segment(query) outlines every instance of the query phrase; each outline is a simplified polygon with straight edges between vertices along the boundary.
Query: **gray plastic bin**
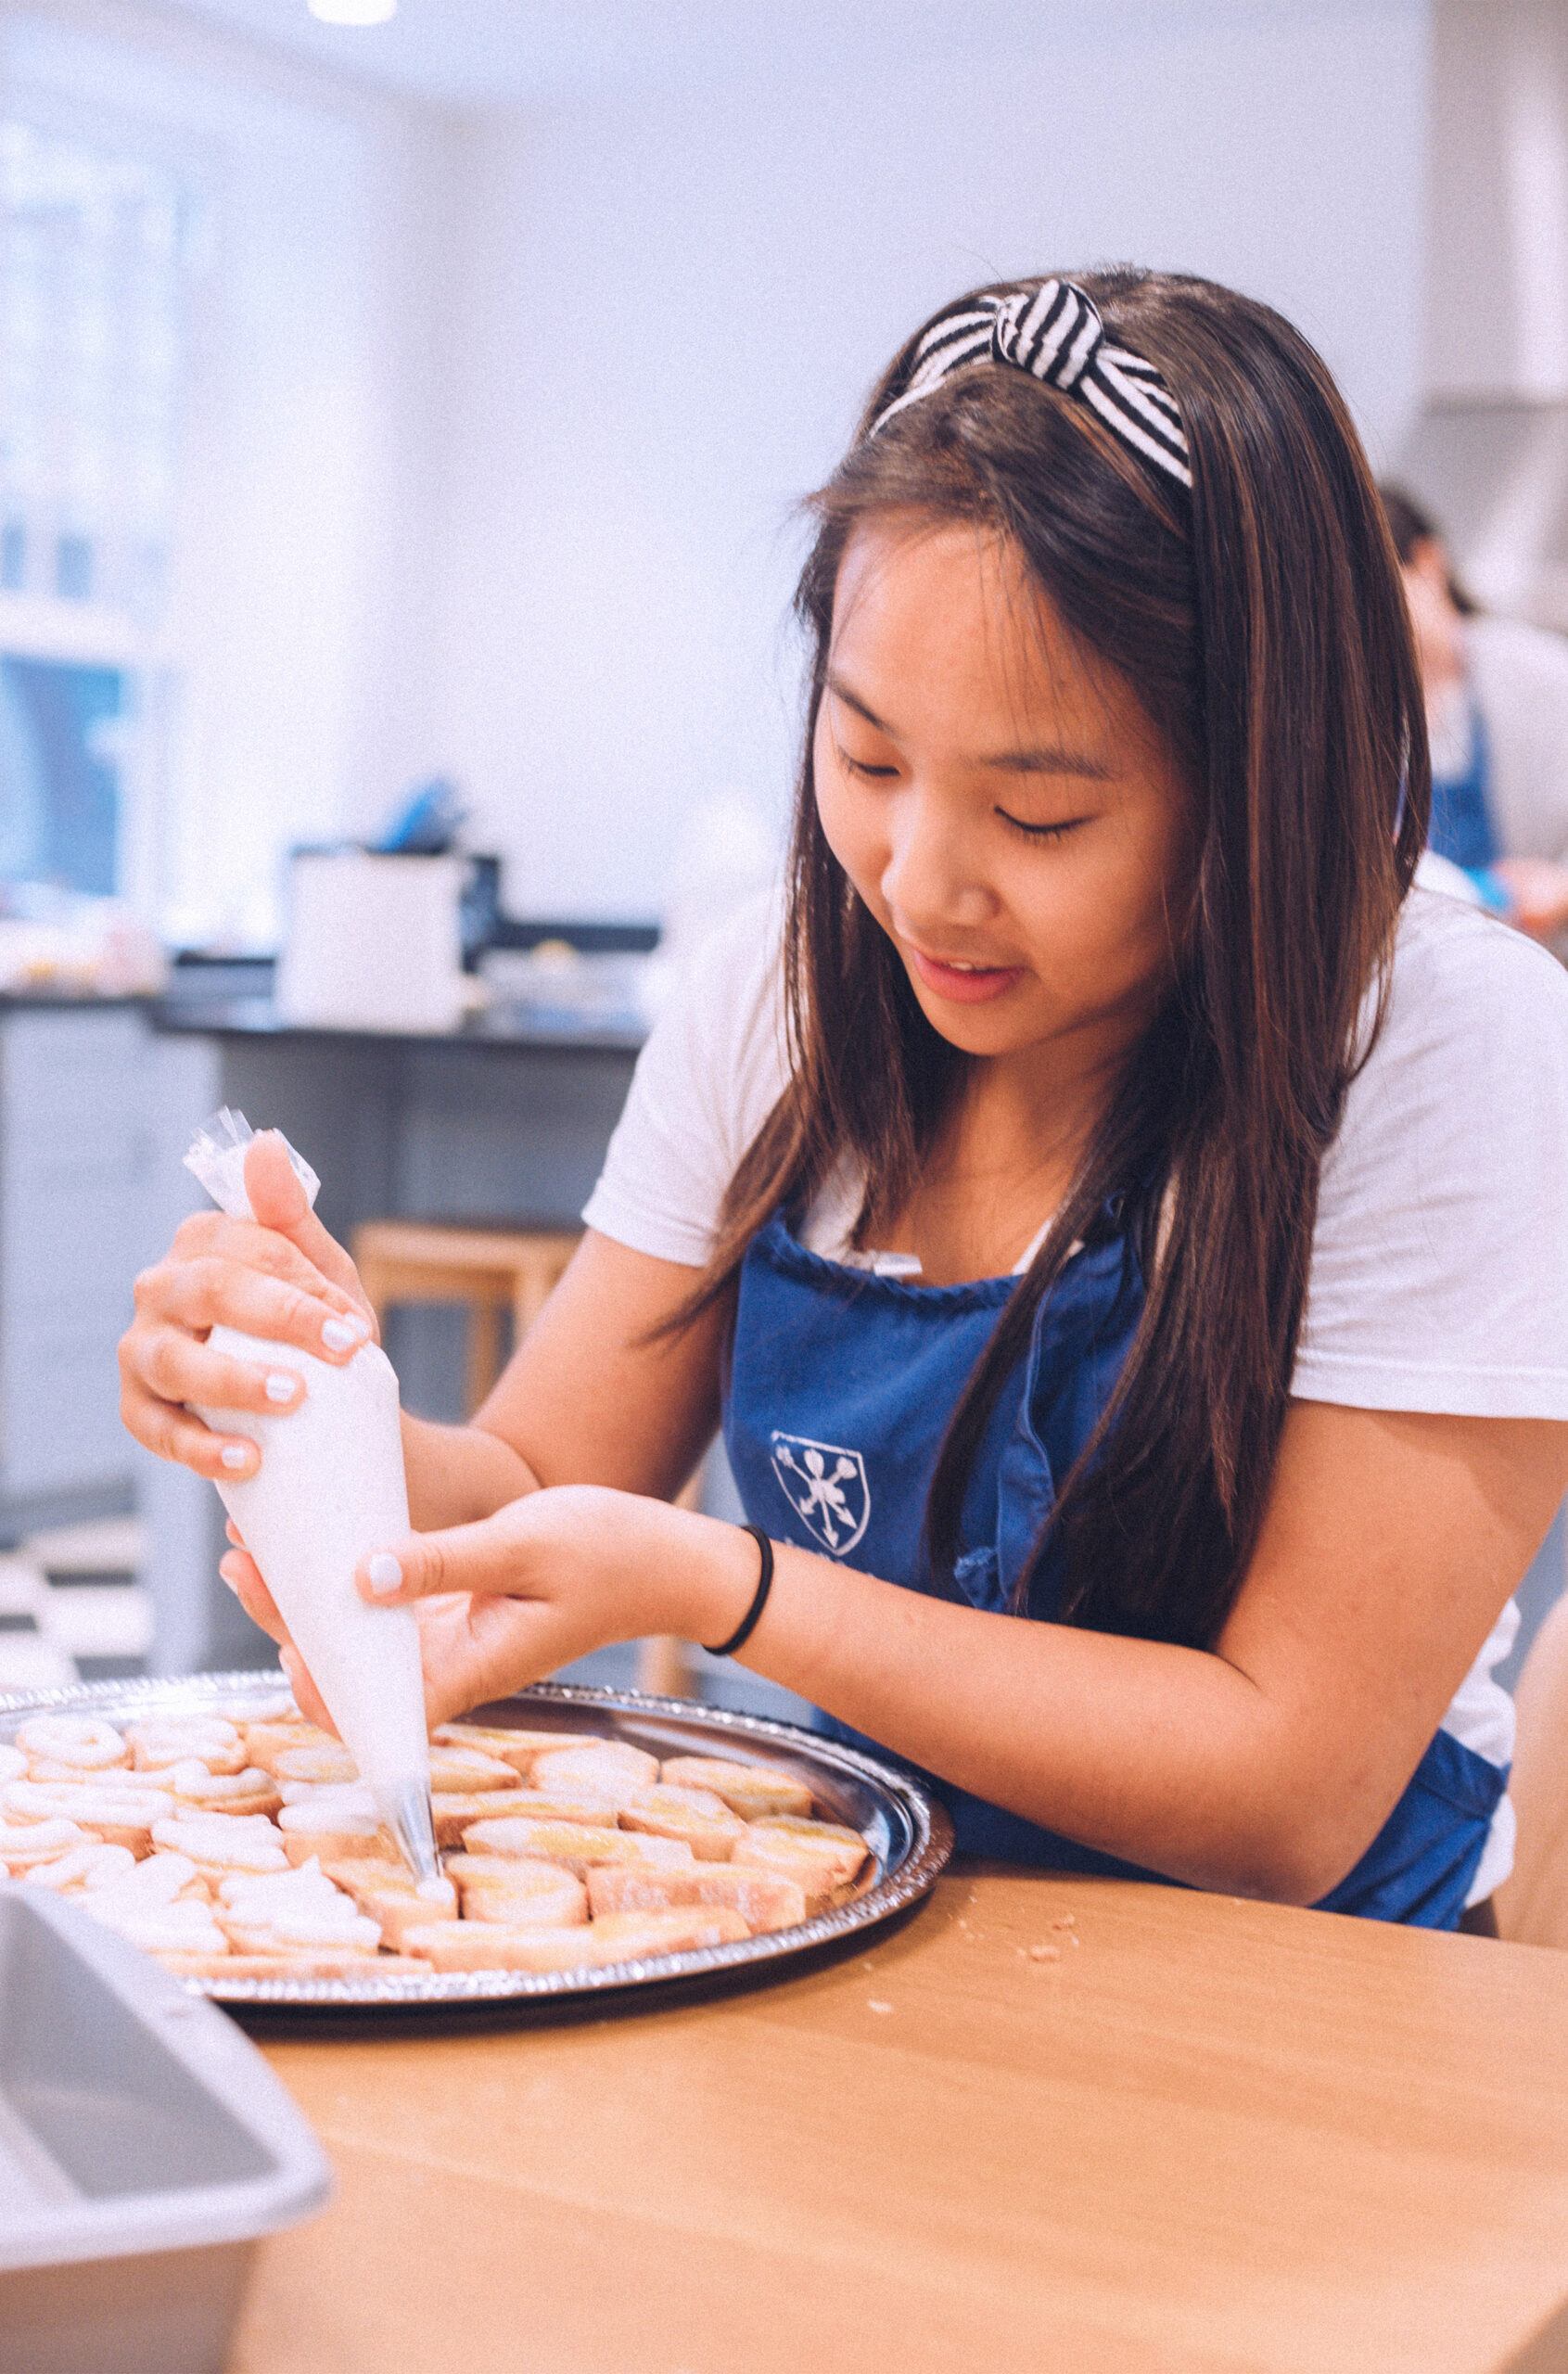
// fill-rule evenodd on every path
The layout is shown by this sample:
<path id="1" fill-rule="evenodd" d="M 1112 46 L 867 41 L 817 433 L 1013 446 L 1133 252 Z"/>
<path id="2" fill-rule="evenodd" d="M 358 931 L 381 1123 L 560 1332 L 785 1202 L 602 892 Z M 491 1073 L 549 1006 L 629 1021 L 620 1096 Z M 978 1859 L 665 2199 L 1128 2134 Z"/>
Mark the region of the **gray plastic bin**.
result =
<path id="1" fill-rule="evenodd" d="M 223 2013 L 185 1992 L 150 1959 L 44 1889 L 0 1883 L 0 2367 L 6 2374 L 220 2374 L 256 2240 L 322 2208 L 331 2193 L 331 2171 L 311 2130 L 252 2045 Z"/>

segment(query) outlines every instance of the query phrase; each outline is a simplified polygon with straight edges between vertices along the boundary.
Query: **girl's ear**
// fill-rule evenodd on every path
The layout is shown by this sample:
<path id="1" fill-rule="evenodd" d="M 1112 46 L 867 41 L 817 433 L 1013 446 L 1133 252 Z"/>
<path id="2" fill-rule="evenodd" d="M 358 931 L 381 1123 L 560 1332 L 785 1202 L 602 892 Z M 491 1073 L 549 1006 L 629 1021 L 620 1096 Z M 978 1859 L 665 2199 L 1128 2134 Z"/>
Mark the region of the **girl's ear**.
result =
<path id="1" fill-rule="evenodd" d="M 1447 598 L 1451 574 L 1450 562 L 1441 540 L 1432 534 L 1416 538 L 1404 566 L 1409 572 L 1420 577 Z"/>

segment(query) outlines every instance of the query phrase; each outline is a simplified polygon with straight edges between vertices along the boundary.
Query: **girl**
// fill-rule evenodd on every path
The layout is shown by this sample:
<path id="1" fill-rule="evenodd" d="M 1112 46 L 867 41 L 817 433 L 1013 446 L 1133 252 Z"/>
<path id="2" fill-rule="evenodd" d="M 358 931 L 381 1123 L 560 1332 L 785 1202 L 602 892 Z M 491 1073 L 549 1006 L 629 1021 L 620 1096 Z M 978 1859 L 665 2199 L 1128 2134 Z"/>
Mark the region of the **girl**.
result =
<path id="1" fill-rule="evenodd" d="M 784 911 L 739 916 L 648 1044 L 567 1277 L 472 1427 L 404 1423 L 415 1534 L 367 1560 L 362 1589 L 421 1606 L 433 1719 L 517 1687 L 604 1642 L 663 1630 L 720 1646 L 938 1778 L 967 1848 L 1426 1923 L 1479 1925 L 1510 1857 L 1511 1703 L 1488 1678 L 1517 1621 L 1508 1604 L 1568 1481 L 1568 985 L 1539 949 L 1409 882 L 1426 833 L 1429 778 L 1421 691 L 1393 550 L 1354 430 L 1319 359 L 1269 310 L 1202 281 L 1120 271 L 985 288 L 937 315 L 896 358 L 824 491 L 798 599 L 814 659 Z M 144 1443 L 210 1475 L 249 1469 L 255 1446 L 207 1434 L 184 1403 L 271 1410 L 266 1377 L 204 1347 L 213 1321 L 351 1358 L 359 1283 L 267 1141 L 248 1170 L 257 1226 L 202 1217 L 144 1279 L 122 1355 L 127 1423 Z M 668 1506 L 720 1419 L 751 1531 Z M 223 1565 L 251 1613 L 281 1631 L 260 1576 L 238 1548 Z"/>

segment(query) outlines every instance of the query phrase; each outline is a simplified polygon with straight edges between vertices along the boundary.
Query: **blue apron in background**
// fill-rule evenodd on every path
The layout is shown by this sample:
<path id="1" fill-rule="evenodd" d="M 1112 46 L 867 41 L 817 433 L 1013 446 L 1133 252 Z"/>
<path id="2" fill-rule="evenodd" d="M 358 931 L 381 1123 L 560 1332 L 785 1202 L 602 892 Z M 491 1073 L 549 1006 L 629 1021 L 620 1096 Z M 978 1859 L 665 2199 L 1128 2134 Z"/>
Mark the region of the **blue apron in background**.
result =
<path id="1" fill-rule="evenodd" d="M 777 1213 L 755 1238 L 743 1263 L 724 1402 L 724 1442 L 748 1520 L 778 1540 L 833 1557 L 903 1588 L 1003 1611 L 1064 1478 L 1111 1397 L 1142 1311 L 1143 1283 L 1130 1238 L 1120 1232 L 1077 1254 L 1037 1312 L 1027 1352 L 1001 1397 L 972 1469 L 962 1512 L 960 1554 L 951 1581 L 932 1574 L 924 1538 L 926 1495 L 947 1423 L 1017 1283 L 1013 1276 L 933 1288 L 854 1269 L 807 1251 Z M 1436 1927 L 1453 1927 L 1462 1908 L 1508 1773 L 1439 1731 L 1378 1838 L 1322 1908 Z M 1141 1878 L 1160 1877 L 1060 1837 L 1024 1819 L 926 1775 L 952 1813 L 962 1851 L 1061 1869 Z M 1061 1602 L 1061 1551 L 1051 1550 L 1034 1579 L 1028 1615 L 1048 1621 Z M 853 1742 L 860 1735 L 824 1716 L 823 1728 Z"/>
<path id="2" fill-rule="evenodd" d="M 1489 810 L 1490 756 L 1485 724 L 1473 699 L 1469 704 L 1470 746 L 1467 764 L 1461 772 L 1450 775 L 1433 774 L 1431 819 L 1427 845 L 1431 849 L 1471 873 L 1485 873 L 1500 854 Z"/>

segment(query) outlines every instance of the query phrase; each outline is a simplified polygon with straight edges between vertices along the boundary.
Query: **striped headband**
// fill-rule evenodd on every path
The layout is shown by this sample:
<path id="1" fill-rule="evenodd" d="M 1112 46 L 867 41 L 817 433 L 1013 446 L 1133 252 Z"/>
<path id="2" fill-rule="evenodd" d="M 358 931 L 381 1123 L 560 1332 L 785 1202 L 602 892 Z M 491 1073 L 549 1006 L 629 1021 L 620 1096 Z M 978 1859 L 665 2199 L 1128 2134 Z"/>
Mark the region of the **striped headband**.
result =
<path id="1" fill-rule="evenodd" d="M 1192 482 L 1179 411 L 1153 364 L 1108 342 L 1101 315 L 1090 297 L 1073 282 L 1051 278 L 1039 287 L 976 298 L 937 318 L 918 342 L 903 390 L 879 414 L 869 433 L 874 437 L 897 415 L 926 395 L 962 366 L 987 360 L 1008 364 L 1087 403 L 1115 434 L 1141 458 L 1190 489 Z"/>

